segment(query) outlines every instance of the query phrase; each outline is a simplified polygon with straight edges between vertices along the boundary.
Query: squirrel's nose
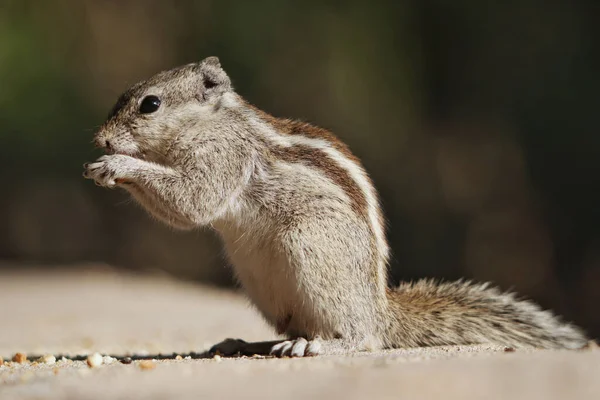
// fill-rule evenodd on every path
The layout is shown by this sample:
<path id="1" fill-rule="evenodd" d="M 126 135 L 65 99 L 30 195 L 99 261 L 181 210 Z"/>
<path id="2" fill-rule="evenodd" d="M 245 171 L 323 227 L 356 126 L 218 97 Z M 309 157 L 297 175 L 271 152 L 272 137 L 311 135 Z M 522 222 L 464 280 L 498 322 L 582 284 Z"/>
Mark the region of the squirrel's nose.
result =
<path id="1" fill-rule="evenodd" d="M 107 138 L 105 141 L 104 139 L 104 148 L 105 148 L 107 152 L 112 152 L 113 149 L 111 143 Z"/>
<path id="2" fill-rule="evenodd" d="M 112 145 L 110 141 L 100 136 L 95 139 L 95 145 L 99 148 L 104 149 L 110 152 L 111 150 L 112 152 Z"/>

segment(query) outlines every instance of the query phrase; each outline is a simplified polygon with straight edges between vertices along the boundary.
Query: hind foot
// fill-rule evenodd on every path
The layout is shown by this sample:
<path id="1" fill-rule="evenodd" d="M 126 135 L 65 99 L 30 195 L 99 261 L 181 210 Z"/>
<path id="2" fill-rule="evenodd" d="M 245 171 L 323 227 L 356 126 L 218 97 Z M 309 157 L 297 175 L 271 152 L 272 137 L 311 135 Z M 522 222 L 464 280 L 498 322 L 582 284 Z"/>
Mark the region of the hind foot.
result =
<path id="1" fill-rule="evenodd" d="M 293 339 L 261 342 L 249 342 L 239 339 L 227 339 L 213 346 L 209 351 L 210 355 L 218 354 L 225 357 L 246 356 L 253 356 L 255 355 L 277 357 L 308 357 L 320 355 L 339 355 L 355 353 L 360 350 L 356 343 L 349 342 L 341 339 L 324 340 L 317 336 L 312 341 L 302 337 Z"/>

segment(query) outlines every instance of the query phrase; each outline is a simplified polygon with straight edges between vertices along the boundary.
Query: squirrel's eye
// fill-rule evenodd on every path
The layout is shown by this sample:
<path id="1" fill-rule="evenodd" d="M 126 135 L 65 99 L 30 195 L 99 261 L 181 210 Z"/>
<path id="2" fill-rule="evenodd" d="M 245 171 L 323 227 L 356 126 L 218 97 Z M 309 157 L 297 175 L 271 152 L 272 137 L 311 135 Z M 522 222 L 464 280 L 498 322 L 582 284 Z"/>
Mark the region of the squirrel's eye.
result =
<path id="1" fill-rule="evenodd" d="M 144 114 L 148 114 L 157 111 L 160 106 L 161 102 L 159 98 L 157 96 L 151 95 L 150 96 L 146 96 L 142 101 L 141 105 L 140 106 L 140 112 Z"/>

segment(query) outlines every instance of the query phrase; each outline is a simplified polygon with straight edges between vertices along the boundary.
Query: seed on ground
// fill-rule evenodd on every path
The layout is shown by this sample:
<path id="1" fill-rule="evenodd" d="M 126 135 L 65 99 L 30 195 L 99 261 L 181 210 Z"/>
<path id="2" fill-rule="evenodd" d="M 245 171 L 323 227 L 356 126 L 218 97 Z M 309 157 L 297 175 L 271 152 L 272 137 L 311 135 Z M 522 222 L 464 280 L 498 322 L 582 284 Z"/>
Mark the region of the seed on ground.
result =
<path id="1" fill-rule="evenodd" d="M 37 360 L 38 362 L 47 364 L 51 365 L 56 363 L 56 358 L 54 355 L 48 354 L 41 357 Z"/>
<path id="2" fill-rule="evenodd" d="M 87 364 L 90 368 L 94 368 L 99 366 L 102 365 L 103 361 L 103 357 L 98 353 L 94 353 L 94 354 L 88 356 L 87 359 Z"/>
<path id="3" fill-rule="evenodd" d="M 139 363 L 139 367 L 143 370 L 150 370 L 155 368 L 156 367 L 156 363 L 153 362 L 155 361 L 149 360 L 144 360 Z"/>
<path id="4" fill-rule="evenodd" d="M 110 356 L 104 356 L 103 359 L 103 364 L 107 365 L 110 364 L 114 363 L 116 360 L 117 359 Z"/>
<path id="5" fill-rule="evenodd" d="M 25 354 L 21 353 L 17 353 L 13 356 L 12 361 L 15 362 L 20 363 L 24 363 L 27 361 L 27 357 Z"/>

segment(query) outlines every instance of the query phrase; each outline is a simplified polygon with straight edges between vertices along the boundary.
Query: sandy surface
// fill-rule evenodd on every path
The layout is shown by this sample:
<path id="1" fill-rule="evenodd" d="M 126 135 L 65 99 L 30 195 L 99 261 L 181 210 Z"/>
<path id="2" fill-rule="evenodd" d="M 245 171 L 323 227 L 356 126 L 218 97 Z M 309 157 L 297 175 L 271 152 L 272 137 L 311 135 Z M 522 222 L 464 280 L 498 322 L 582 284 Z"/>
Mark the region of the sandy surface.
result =
<path id="1" fill-rule="evenodd" d="M 143 370 L 138 361 L 126 366 L 118 362 L 91 369 L 83 362 L 59 361 L 55 365 L 6 363 L 0 367 L 0 399 L 120 399 L 275 398 L 336 398 L 355 399 L 378 398 L 403 399 L 600 399 L 600 350 L 573 351 L 528 351 L 506 352 L 501 347 L 471 346 L 397 350 L 343 357 L 320 357 L 305 359 L 213 359 L 158 361 L 153 369 Z M 55 271 L 51 273 L 16 272 L 0 274 L 0 355 L 6 358 L 17 352 L 41 354 L 50 353 L 87 354 L 95 352 L 117 354 L 136 353 L 140 354 L 200 352 L 226 337 L 239 337 L 249 340 L 264 340 L 276 337 L 243 298 L 230 292 L 158 278 L 142 278 L 83 268 L 76 273 Z"/>

